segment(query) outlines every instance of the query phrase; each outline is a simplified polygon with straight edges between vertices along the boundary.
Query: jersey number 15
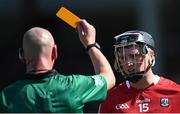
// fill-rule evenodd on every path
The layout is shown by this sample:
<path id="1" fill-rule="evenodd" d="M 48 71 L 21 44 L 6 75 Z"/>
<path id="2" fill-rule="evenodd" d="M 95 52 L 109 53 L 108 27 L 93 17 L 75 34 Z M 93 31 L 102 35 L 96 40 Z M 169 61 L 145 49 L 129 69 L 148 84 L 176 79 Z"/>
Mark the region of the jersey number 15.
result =
<path id="1" fill-rule="evenodd" d="M 138 104 L 139 110 L 141 112 L 147 112 L 149 109 L 148 103 L 141 103 L 143 104 Z"/>

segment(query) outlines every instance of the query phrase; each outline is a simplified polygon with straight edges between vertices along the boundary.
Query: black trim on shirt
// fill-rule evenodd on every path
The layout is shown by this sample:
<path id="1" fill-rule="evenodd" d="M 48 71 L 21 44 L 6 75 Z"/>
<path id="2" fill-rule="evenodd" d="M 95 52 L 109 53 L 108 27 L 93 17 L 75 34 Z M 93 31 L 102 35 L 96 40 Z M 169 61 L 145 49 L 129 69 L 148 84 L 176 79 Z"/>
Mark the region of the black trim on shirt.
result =
<path id="1" fill-rule="evenodd" d="M 25 79 L 36 80 L 45 78 L 54 76 L 58 74 L 58 72 L 54 69 L 52 70 L 50 70 L 46 72 L 42 73 L 35 74 L 33 73 L 26 73 L 25 75 Z"/>

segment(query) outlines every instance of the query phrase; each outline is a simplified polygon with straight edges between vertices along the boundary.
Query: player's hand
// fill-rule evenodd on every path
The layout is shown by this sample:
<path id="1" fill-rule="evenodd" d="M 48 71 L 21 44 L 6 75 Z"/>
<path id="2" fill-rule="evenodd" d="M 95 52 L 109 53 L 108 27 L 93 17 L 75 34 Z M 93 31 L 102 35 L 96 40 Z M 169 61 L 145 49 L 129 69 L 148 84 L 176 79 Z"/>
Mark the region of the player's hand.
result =
<path id="1" fill-rule="evenodd" d="M 95 28 L 86 21 L 87 20 L 82 19 L 77 25 L 77 29 L 80 40 L 82 44 L 83 44 L 86 49 L 87 45 L 95 43 L 96 32 Z"/>

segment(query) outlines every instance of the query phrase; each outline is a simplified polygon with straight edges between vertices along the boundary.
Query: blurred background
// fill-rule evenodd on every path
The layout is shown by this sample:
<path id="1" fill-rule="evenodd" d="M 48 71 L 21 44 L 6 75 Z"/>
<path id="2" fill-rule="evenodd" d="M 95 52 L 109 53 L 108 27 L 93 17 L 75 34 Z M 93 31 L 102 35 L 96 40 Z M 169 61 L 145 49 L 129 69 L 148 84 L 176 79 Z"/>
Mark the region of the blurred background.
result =
<path id="1" fill-rule="evenodd" d="M 95 27 L 97 32 L 97 42 L 101 45 L 102 51 L 109 61 L 112 66 L 114 62 L 113 41 L 114 43 L 113 37 L 128 30 L 142 30 L 151 34 L 155 41 L 157 54 L 156 63 L 153 69 L 156 74 L 166 77 L 180 84 L 180 62 L 179 58 L 180 40 L 180 28 L 179 30 L 180 22 L 180 0 L 72 0 L 4 0 L 0 0 L 0 38 L 1 36 L 0 47 L 1 52 L 0 61 L 0 67 L 1 71 L 0 82 L 0 89 L 1 89 L 13 82 L 22 78 L 25 71 L 25 65 L 21 63 L 18 57 L 18 48 L 22 47 L 22 39 L 24 32 L 33 27 L 37 26 L 47 28 L 53 35 L 58 47 L 58 53 L 59 55 L 54 67 L 62 74 L 82 74 L 89 75 L 94 74 L 93 67 L 89 57 L 79 40 L 77 34 L 74 29 L 55 16 L 60 7 L 63 6 L 70 10 L 78 16 L 85 19 Z M 97 112 L 98 108 L 98 103 L 89 103 L 84 108 L 85 112 Z M 122 76 L 115 72 L 117 80 L 117 84 L 123 80 Z"/>

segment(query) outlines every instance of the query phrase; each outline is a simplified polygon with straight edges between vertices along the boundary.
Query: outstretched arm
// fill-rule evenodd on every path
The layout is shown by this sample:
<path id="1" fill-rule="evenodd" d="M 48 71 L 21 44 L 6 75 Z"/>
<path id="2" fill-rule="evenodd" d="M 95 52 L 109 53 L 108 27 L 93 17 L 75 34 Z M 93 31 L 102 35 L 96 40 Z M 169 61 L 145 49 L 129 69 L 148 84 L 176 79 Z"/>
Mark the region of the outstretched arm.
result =
<path id="1" fill-rule="evenodd" d="M 112 88 L 115 84 L 115 77 L 111 67 L 109 63 L 105 57 L 100 50 L 95 47 L 91 47 L 88 51 L 88 53 L 90 57 L 93 64 L 94 69 L 96 74 L 100 74 L 105 77 L 105 78 L 107 82 L 107 88 L 108 90 Z M 84 46 L 86 49 L 88 45 L 93 44 L 97 41 L 95 41 L 96 39 L 96 32 L 95 28 L 86 21 L 87 20 L 82 19 L 82 20 L 79 24 L 78 22 L 77 28 L 79 36 L 81 42 Z"/>

